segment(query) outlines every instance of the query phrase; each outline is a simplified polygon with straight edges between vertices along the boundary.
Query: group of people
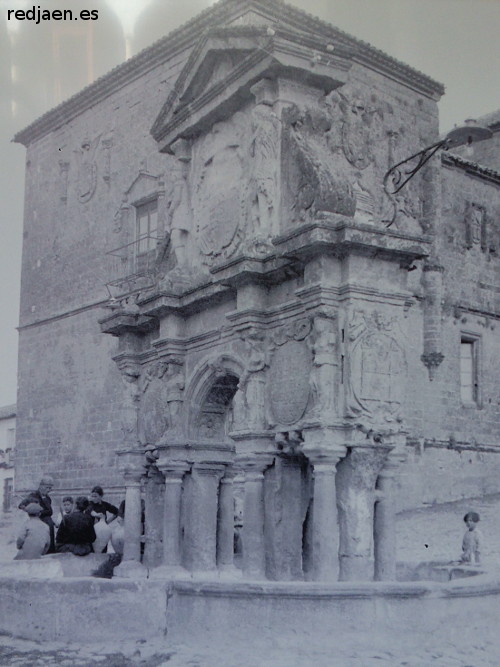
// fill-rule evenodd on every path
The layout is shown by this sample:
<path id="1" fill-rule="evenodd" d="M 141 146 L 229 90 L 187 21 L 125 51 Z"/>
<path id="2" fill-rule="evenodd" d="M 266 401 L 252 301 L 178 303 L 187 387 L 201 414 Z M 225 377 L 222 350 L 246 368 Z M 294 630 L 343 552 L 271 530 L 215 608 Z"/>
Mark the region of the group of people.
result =
<path id="1" fill-rule="evenodd" d="M 123 531 L 115 531 L 120 533 L 114 541 L 110 523 L 116 520 L 122 525 L 124 512 L 124 500 L 119 508 L 104 500 L 104 493 L 102 487 L 94 485 L 88 498 L 84 496 L 78 496 L 75 500 L 70 496 L 63 497 L 60 514 L 53 520 L 52 500 L 49 495 L 54 483 L 51 477 L 44 477 L 40 482 L 39 487 L 22 500 L 18 507 L 26 512 L 29 518 L 23 526 L 17 538 L 18 552 L 14 559 L 20 560 L 38 558 L 47 553 L 72 553 L 78 556 L 84 556 L 90 553 L 105 553 L 110 539 L 116 553 L 123 552 Z"/>
<path id="2" fill-rule="evenodd" d="M 79 496 L 74 500 L 71 496 L 63 496 L 61 511 L 55 522 L 53 518 L 52 502 L 49 494 L 54 483 L 51 477 L 43 477 L 37 490 L 31 493 L 21 501 L 18 508 L 27 512 L 29 518 L 22 528 L 17 539 L 18 553 L 14 559 L 31 559 L 38 558 L 47 553 L 72 553 L 78 556 L 84 556 L 90 553 L 104 553 L 111 538 L 115 553 L 123 554 L 123 533 L 114 541 L 109 524 L 117 519 L 122 524 L 124 515 L 125 501 L 118 508 L 103 499 L 104 493 L 102 487 L 94 485 L 89 497 Z M 481 534 L 477 527 L 480 518 L 477 512 L 469 512 L 463 517 L 467 527 L 462 544 L 462 553 L 460 562 L 468 564 L 480 563 Z"/>

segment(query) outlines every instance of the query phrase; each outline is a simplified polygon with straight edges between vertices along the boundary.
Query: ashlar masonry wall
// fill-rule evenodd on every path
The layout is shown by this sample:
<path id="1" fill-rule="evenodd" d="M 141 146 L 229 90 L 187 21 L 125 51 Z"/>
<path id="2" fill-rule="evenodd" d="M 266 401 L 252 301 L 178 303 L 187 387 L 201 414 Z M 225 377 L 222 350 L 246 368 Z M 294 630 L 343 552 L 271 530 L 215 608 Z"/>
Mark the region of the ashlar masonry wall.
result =
<path id="1" fill-rule="evenodd" d="M 90 109 L 85 109 L 69 122 L 41 137 L 28 146 L 27 159 L 19 357 L 19 426 L 17 444 L 16 490 L 19 494 L 37 485 L 41 473 L 52 473 L 56 479 L 56 493 L 61 494 L 67 489 L 87 494 L 90 486 L 98 483 L 117 494 L 122 482 L 116 470 L 114 452 L 123 444 L 123 430 L 119 415 L 123 402 L 123 383 L 112 357 L 117 341 L 100 333 L 98 321 L 106 312 L 103 308 L 109 297 L 105 284 L 115 276 L 108 251 L 130 242 L 135 230 L 120 226 L 117 216 L 126 192 L 142 170 L 157 177 L 166 171 L 168 159 L 158 152 L 149 130 L 187 54 L 178 53 L 170 62 L 126 83 L 121 89 Z"/>

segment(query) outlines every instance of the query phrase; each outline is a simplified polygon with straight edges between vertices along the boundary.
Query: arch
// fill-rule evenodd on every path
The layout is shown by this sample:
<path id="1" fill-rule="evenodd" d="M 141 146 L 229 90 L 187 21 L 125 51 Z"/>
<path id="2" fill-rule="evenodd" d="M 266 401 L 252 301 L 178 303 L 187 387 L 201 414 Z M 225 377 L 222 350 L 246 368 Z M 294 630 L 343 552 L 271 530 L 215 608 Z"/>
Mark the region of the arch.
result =
<path id="1" fill-rule="evenodd" d="M 237 390 L 239 381 L 244 371 L 244 365 L 240 360 L 230 355 L 219 355 L 203 361 L 194 373 L 189 384 L 187 396 L 188 414 L 188 431 L 190 437 L 204 440 L 227 439 L 227 426 L 230 415 L 232 400 Z"/>

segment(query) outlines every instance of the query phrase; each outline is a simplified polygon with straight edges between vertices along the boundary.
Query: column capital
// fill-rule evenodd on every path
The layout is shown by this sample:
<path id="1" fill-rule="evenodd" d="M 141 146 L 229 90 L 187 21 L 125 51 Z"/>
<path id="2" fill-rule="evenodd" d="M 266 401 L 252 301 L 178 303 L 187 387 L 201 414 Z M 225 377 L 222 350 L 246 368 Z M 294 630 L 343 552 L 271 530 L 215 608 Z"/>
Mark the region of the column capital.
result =
<path id="1" fill-rule="evenodd" d="M 142 481 L 145 477 L 144 472 L 133 470 L 127 470 L 123 471 L 123 475 L 126 487 L 141 486 Z"/>
<path id="2" fill-rule="evenodd" d="M 138 483 L 146 476 L 147 472 L 145 465 L 144 450 L 142 449 L 119 450 L 116 453 L 118 457 L 118 468 L 123 475 L 126 482 Z"/>
<path id="3" fill-rule="evenodd" d="M 338 462 L 343 458 L 344 458 L 347 452 L 347 448 L 343 447 L 342 448 L 336 447 L 335 449 L 329 450 L 323 448 L 309 447 L 304 449 L 304 453 L 305 455 L 313 466 L 315 472 L 325 472 L 329 468 L 334 469 Z"/>
<path id="4" fill-rule="evenodd" d="M 200 462 L 194 464 L 192 468 L 192 472 L 201 475 L 213 475 L 221 477 L 224 473 L 225 469 L 225 465 L 219 463 L 211 462 Z"/>
<path id="5" fill-rule="evenodd" d="M 406 461 L 407 456 L 405 452 L 398 449 L 394 449 L 389 452 L 383 468 L 379 471 L 379 477 L 394 477 L 402 464 Z"/>
<path id="6" fill-rule="evenodd" d="M 167 462 L 157 463 L 157 467 L 164 476 L 166 481 L 169 480 L 182 479 L 189 470 L 191 466 L 186 462 Z"/>
<path id="7" fill-rule="evenodd" d="M 221 483 L 226 484 L 232 484 L 236 475 L 236 471 L 234 469 L 230 469 L 226 468 L 221 479 Z"/>
<path id="8" fill-rule="evenodd" d="M 247 455 L 241 455 L 237 457 L 236 461 L 238 468 L 244 471 L 246 473 L 263 474 L 266 469 L 273 464 L 274 456 L 270 454 L 251 454 Z"/>

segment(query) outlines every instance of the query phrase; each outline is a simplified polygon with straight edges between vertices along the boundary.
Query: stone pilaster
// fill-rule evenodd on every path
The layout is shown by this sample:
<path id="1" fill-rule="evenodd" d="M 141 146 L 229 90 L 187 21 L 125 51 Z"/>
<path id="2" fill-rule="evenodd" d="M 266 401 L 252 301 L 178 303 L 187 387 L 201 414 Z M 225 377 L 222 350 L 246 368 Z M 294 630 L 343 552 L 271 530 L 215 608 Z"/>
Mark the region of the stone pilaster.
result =
<path id="1" fill-rule="evenodd" d="M 187 512 L 188 520 L 185 529 L 185 547 L 186 563 L 193 572 L 207 572 L 216 570 L 217 541 L 218 488 L 220 480 L 224 472 L 224 465 L 212 463 L 196 463 L 193 467 L 191 475 L 190 503 Z"/>
<path id="2" fill-rule="evenodd" d="M 221 572 L 230 572 L 235 570 L 233 561 L 234 549 L 234 506 L 233 487 L 234 471 L 226 469 L 219 486 L 219 498 L 217 524 L 217 566 Z"/>
<path id="3" fill-rule="evenodd" d="M 427 366 L 429 374 L 429 380 L 433 380 L 437 369 L 442 362 L 444 358 L 442 351 L 442 310 L 443 276 L 444 269 L 441 265 L 427 261 L 423 268 L 423 281 L 425 293 L 423 325 L 424 329 L 424 351 L 421 357 L 422 362 Z"/>
<path id="4" fill-rule="evenodd" d="M 122 452 L 118 452 L 120 468 L 124 476 L 125 488 L 124 544 L 124 550 L 122 562 L 114 571 L 114 575 L 129 578 L 143 578 L 147 576 L 147 570 L 141 563 L 142 512 L 141 499 L 141 483 L 145 475 L 144 460 L 144 452 L 140 450 L 131 450 Z"/>
<path id="5" fill-rule="evenodd" d="M 163 473 L 165 484 L 163 510 L 163 562 L 162 567 L 155 569 L 154 576 L 168 576 L 183 573 L 182 562 L 181 527 L 181 507 L 183 478 L 188 469 L 187 464 L 183 463 L 158 463 L 159 470 Z"/>
<path id="6" fill-rule="evenodd" d="M 339 536 L 336 493 L 336 465 L 341 457 L 340 454 L 310 458 L 313 468 L 313 494 L 311 543 L 312 551 L 312 578 L 316 581 L 337 581 L 339 571 Z"/>
<path id="7" fill-rule="evenodd" d="M 373 561 L 374 507 L 376 495 L 375 487 L 378 476 L 386 461 L 388 450 L 382 446 L 355 446 L 338 466 L 337 477 L 337 495 L 339 511 L 340 543 L 339 555 L 340 561 L 340 581 L 373 581 L 374 566 Z"/>
<path id="8" fill-rule="evenodd" d="M 390 455 L 384 467 L 379 473 L 377 484 L 377 500 L 374 511 L 374 555 L 375 559 L 374 570 L 374 579 L 380 581 L 391 581 L 396 580 L 396 559 L 397 553 L 396 530 L 395 481 L 399 463 L 395 457 Z"/>
<path id="9" fill-rule="evenodd" d="M 163 561 L 163 550 L 162 546 L 163 532 L 163 509 L 164 505 L 163 492 L 164 488 L 163 481 L 163 476 L 157 468 L 150 468 L 148 471 L 145 488 L 145 542 L 143 562 L 148 567 L 156 567 Z"/>
<path id="10" fill-rule="evenodd" d="M 238 460 L 239 464 L 245 473 L 242 538 L 243 548 L 243 572 L 246 577 L 261 579 L 265 578 L 265 563 L 264 508 L 264 472 L 271 462 L 269 457 L 260 458 L 256 456 Z"/>
<path id="11" fill-rule="evenodd" d="M 337 507 L 336 477 L 337 471 L 336 467 L 341 458 L 345 456 L 346 449 L 337 442 L 338 438 L 333 430 L 327 429 L 312 429 L 303 431 L 304 443 L 302 450 L 312 466 L 313 478 L 313 491 L 311 525 L 310 531 L 311 553 L 309 558 L 311 578 L 316 581 L 337 581 L 339 572 L 339 533 Z"/>

